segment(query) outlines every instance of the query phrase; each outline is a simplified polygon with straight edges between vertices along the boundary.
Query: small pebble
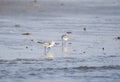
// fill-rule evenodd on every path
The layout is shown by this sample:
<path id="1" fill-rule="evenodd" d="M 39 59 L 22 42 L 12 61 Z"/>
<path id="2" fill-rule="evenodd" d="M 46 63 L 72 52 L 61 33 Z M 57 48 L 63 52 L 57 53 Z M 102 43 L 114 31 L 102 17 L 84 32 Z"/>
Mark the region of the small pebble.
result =
<path id="1" fill-rule="evenodd" d="M 34 41 L 32 38 L 31 41 Z"/>
<path id="2" fill-rule="evenodd" d="M 72 43 L 71 42 L 67 43 L 71 45 Z"/>
<path id="3" fill-rule="evenodd" d="M 38 0 L 34 0 L 35 4 L 37 1 Z"/>
<path id="4" fill-rule="evenodd" d="M 20 27 L 20 24 L 16 24 L 15 27 Z"/>
<path id="5" fill-rule="evenodd" d="M 95 17 L 98 18 L 98 16 Z"/>
<path id="6" fill-rule="evenodd" d="M 105 55 L 106 55 L 106 53 L 102 53 Z"/>
<path id="7" fill-rule="evenodd" d="M 26 48 L 28 48 L 27 45 Z"/>
<path id="8" fill-rule="evenodd" d="M 83 53 L 78 53 L 81 54 Z"/>
<path id="9" fill-rule="evenodd" d="M 120 37 L 117 37 L 117 39 L 120 39 Z"/>
<path id="10" fill-rule="evenodd" d="M 104 48 L 101 49 L 104 50 Z"/>
<path id="11" fill-rule="evenodd" d="M 75 52 L 77 50 L 72 50 Z"/>
<path id="12" fill-rule="evenodd" d="M 72 34 L 72 32 L 65 32 L 68 34 Z"/>
<path id="13" fill-rule="evenodd" d="M 86 28 L 83 28 L 84 31 L 86 31 Z"/>
<path id="14" fill-rule="evenodd" d="M 64 4 L 62 3 L 59 5 L 64 6 Z"/>
<path id="15" fill-rule="evenodd" d="M 83 53 L 85 53 L 84 51 Z"/>

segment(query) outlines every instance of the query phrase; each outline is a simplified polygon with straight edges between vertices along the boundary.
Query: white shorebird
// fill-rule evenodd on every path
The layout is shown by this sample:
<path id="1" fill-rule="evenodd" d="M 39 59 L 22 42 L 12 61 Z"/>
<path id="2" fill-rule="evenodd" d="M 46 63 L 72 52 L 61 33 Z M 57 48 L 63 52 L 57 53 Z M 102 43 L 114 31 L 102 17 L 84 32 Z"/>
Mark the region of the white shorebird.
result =
<path id="1" fill-rule="evenodd" d="M 67 34 L 65 34 L 61 36 L 62 40 L 67 41 L 69 38 Z"/>
<path id="2" fill-rule="evenodd" d="M 65 34 L 61 36 L 62 42 L 62 48 L 64 43 L 64 41 L 66 46 L 66 42 L 69 38 L 70 37 L 66 34 Z"/>
<path id="3" fill-rule="evenodd" d="M 45 54 L 46 56 L 48 52 L 48 48 L 49 49 L 56 43 L 53 41 L 42 41 L 44 42 L 36 41 L 32 41 L 40 44 L 43 46 L 44 46 L 45 50 Z"/>
<path id="4" fill-rule="evenodd" d="M 66 42 L 67 42 L 69 38 L 68 34 L 65 34 L 61 36 L 62 42 L 62 52 L 67 52 L 67 46 Z"/>

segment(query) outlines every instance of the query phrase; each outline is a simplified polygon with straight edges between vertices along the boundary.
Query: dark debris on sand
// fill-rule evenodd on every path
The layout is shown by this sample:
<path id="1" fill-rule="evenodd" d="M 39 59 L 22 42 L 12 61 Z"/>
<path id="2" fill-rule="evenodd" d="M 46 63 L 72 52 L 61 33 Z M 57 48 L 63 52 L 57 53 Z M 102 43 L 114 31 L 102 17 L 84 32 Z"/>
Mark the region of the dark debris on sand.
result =
<path id="1" fill-rule="evenodd" d="M 20 24 L 15 24 L 15 27 L 20 27 Z"/>
<path id="2" fill-rule="evenodd" d="M 120 39 L 120 37 L 117 37 L 117 39 Z"/>
<path id="3" fill-rule="evenodd" d="M 30 35 L 30 33 L 28 32 L 24 32 L 26 33 L 22 33 L 22 35 Z"/>

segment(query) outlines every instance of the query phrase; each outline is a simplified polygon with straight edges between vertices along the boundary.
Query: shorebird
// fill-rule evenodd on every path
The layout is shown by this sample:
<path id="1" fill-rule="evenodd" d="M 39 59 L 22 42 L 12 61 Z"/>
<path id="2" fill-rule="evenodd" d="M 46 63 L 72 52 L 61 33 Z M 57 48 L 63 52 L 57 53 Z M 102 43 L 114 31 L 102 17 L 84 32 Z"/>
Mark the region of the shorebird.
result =
<path id="1" fill-rule="evenodd" d="M 67 46 L 66 43 L 69 38 L 68 34 L 65 34 L 61 36 L 62 42 L 62 51 L 65 52 L 67 51 L 65 49 L 64 51 L 65 47 L 67 50 Z"/>
<path id="2" fill-rule="evenodd" d="M 64 43 L 64 41 L 66 46 L 66 42 L 69 38 L 70 37 L 66 34 L 65 34 L 61 36 L 62 42 L 62 47 Z"/>
<path id="3" fill-rule="evenodd" d="M 53 41 L 43 41 L 43 42 L 31 40 L 34 42 L 41 44 L 43 46 L 44 46 L 45 50 L 45 54 L 46 56 L 48 52 L 48 48 L 49 50 L 53 45 L 54 47 L 55 42 Z"/>
<path id="4" fill-rule="evenodd" d="M 56 43 L 53 41 L 39 42 L 39 41 L 36 43 L 40 43 L 43 47 L 44 46 L 45 50 L 45 54 L 46 56 L 48 52 L 48 48 L 49 49 Z"/>
<path id="5" fill-rule="evenodd" d="M 61 36 L 62 40 L 63 41 L 67 41 L 69 38 L 67 34 L 65 34 Z"/>

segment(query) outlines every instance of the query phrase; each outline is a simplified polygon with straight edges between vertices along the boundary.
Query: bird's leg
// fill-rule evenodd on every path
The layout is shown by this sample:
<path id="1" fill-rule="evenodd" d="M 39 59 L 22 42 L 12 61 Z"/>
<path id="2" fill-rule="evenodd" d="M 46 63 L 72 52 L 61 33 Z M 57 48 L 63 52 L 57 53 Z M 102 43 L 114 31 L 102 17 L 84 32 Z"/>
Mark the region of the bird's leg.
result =
<path id="1" fill-rule="evenodd" d="M 67 45 L 67 41 L 64 41 L 64 44 L 62 49 L 63 51 L 63 56 L 66 57 L 67 57 L 68 48 Z"/>
<path id="2" fill-rule="evenodd" d="M 45 47 L 45 55 L 47 55 L 47 47 Z"/>
<path id="3" fill-rule="evenodd" d="M 50 50 L 50 47 L 48 47 L 47 54 Z"/>
<path id="4" fill-rule="evenodd" d="M 63 39 L 62 42 L 62 51 L 63 53 L 64 44 Z"/>

